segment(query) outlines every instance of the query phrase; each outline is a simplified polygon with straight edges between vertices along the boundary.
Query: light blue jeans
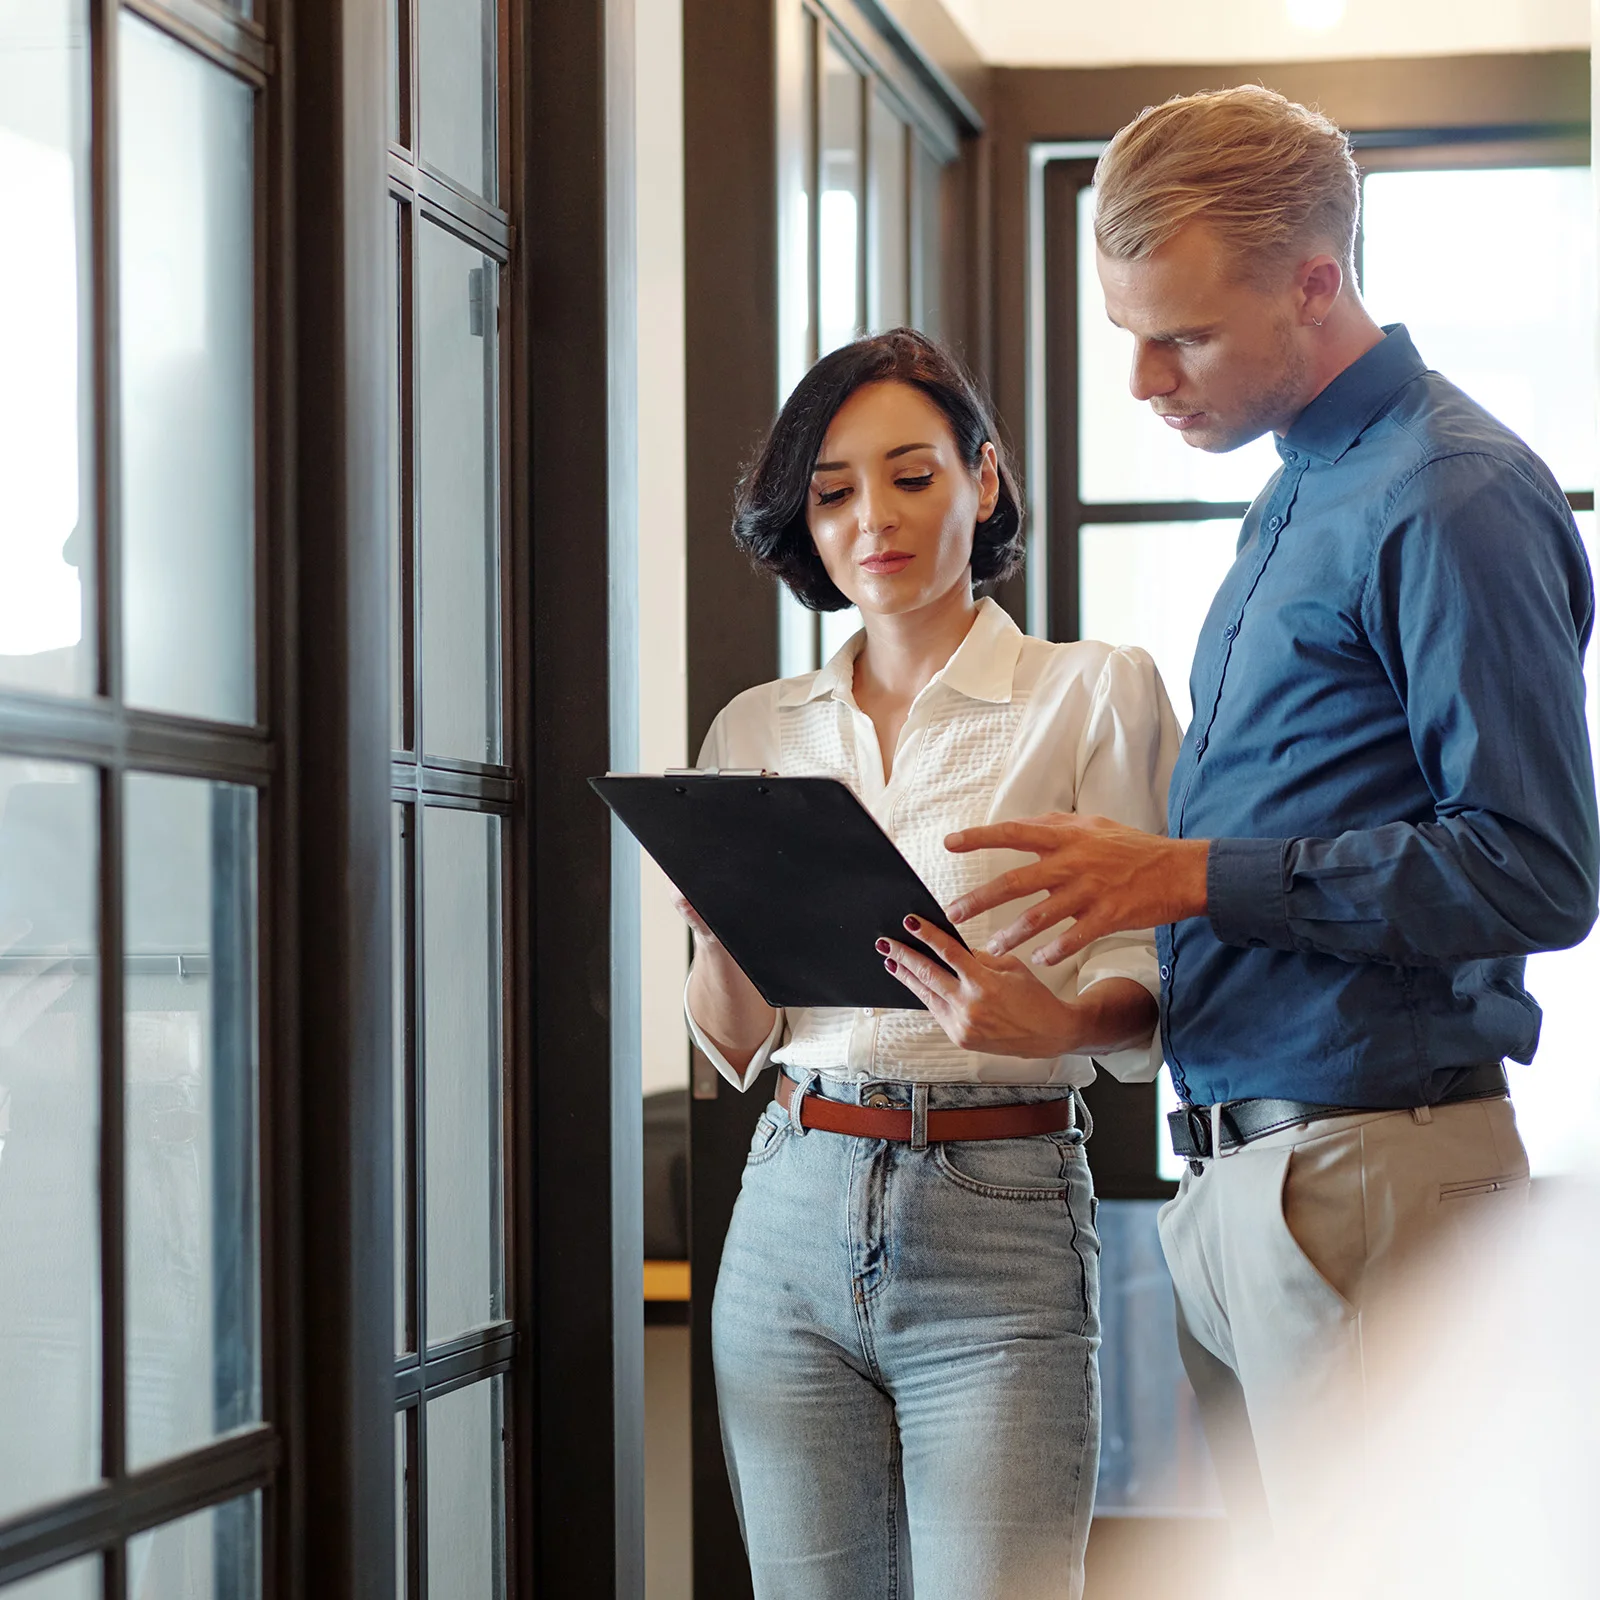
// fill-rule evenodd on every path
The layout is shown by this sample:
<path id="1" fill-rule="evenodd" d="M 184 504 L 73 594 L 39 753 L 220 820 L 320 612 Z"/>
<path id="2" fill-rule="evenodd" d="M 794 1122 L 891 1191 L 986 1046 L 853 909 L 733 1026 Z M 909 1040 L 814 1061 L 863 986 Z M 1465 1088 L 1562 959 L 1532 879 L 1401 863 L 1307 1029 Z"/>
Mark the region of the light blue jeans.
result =
<path id="1" fill-rule="evenodd" d="M 796 1127 L 774 1100 L 759 1118 L 723 1254 L 712 1317 L 715 1371 L 727 1463 L 759 1600 L 1076 1600 L 1080 1593 L 1099 1453 L 1098 1248 L 1080 1102 L 1077 1129 L 1045 1137 L 912 1147 Z M 930 1110 L 1064 1097 L 1063 1089 L 944 1085 L 930 1088 Z M 907 1106 L 907 1086 L 816 1081 L 812 1092 L 858 1103 L 876 1093 Z"/>

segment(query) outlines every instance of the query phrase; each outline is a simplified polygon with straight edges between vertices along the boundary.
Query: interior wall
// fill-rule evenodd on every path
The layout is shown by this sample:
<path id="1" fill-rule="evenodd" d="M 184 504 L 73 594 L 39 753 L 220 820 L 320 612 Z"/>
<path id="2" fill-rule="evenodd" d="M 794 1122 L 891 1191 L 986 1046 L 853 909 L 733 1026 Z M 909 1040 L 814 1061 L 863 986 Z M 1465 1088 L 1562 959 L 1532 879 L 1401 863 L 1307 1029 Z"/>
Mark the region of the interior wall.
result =
<path id="1" fill-rule="evenodd" d="M 635 0 L 638 61 L 636 124 L 637 151 L 639 462 L 639 766 L 646 773 L 690 764 L 697 753 L 687 749 L 687 658 L 685 572 L 685 352 L 683 181 L 682 17 L 681 0 Z M 641 858 L 640 930 L 642 1063 L 643 1092 L 687 1086 L 689 1057 L 680 1004 L 689 955 L 685 926 L 673 908 L 670 886 L 653 861 Z"/>

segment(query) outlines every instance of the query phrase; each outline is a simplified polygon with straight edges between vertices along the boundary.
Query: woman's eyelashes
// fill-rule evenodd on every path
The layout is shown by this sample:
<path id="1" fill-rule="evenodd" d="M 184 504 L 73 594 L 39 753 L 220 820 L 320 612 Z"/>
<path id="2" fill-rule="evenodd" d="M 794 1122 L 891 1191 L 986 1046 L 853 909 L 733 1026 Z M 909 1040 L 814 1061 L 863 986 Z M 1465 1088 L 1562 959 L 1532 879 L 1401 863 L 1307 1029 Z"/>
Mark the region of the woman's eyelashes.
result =
<path id="1" fill-rule="evenodd" d="M 907 491 L 916 492 L 929 488 L 933 482 L 933 473 L 930 469 L 919 475 L 898 477 L 894 481 L 896 487 Z M 850 491 L 850 486 L 846 485 L 834 489 L 817 491 L 817 502 L 819 506 L 828 507 L 841 503 Z"/>

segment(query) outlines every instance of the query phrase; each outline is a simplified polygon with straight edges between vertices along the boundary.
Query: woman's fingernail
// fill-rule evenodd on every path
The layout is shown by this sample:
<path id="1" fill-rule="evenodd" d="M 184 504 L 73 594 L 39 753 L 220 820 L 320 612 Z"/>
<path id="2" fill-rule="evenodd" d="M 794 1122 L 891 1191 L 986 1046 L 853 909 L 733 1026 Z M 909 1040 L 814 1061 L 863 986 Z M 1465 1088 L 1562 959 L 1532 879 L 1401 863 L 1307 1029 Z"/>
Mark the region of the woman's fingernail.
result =
<path id="1" fill-rule="evenodd" d="M 879 939 L 876 943 L 876 948 L 880 954 L 888 955 L 891 949 L 890 943 L 885 939 Z"/>
<path id="2" fill-rule="evenodd" d="M 886 959 L 884 963 L 886 968 L 891 974 L 897 972 L 897 963 L 892 959 Z"/>
<path id="3" fill-rule="evenodd" d="M 905 919 L 905 925 L 907 929 L 913 932 L 919 931 L 921 927 L 919 919 L 914 916 L 907 916 Z"/>

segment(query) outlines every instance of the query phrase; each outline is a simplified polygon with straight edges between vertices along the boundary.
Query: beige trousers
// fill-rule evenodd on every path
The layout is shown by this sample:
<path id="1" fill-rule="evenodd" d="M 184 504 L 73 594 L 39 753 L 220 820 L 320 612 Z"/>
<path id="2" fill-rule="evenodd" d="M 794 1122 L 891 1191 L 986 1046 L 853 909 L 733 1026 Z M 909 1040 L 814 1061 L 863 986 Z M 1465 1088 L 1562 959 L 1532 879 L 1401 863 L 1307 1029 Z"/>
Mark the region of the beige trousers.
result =
<path id="1" fill-rule="evenodd" d="M 1176 1197 L 1161 1209 L 1160 1234 L 1176 1292 L 1179 1342 L 1241 1548 L 1274 1540 L 1283 1557 L 1328 1547 L 1360 1523 L 1360 1485 L 1382 1481 L 1367 1458 L 1389 1389 L 1429 1357 L 1416 1332 L 1425 1318 L 1419 1299 L 1441 1275 L 1482 1274 L 1489 1283 L 1506 1244 L 1506 1230 L 1485 1226 L 1492 1216 L 1527 1199 L 1528 1164 L 1509 1101 L 1503 1098 L 1411 1111 L 1354 1114 L 1290 1127 L 1185 1173 Z"/>

